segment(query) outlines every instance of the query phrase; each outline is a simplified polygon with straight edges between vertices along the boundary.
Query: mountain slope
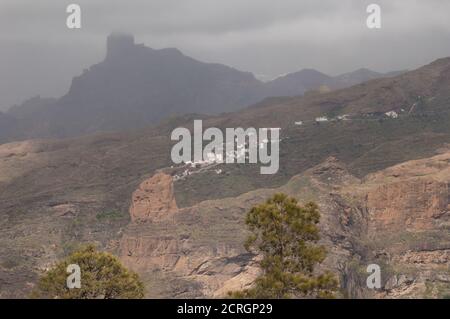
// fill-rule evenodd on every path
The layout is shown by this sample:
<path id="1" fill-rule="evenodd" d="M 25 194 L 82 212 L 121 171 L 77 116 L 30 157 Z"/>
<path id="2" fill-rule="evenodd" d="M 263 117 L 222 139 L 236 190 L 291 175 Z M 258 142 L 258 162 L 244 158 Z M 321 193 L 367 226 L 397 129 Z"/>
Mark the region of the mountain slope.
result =
<path id="1" fill-rule="evenodd" d="M 186 56 L 176 49 L 153 50 L 142 45 L 135 45 L 133 37 L 125 35 L 111 35 L 108 40 L 106 57 L 104 61 L 91 67 L 81 75 L 74 78 L 69 92 L 56 102 L 46 103 L 37 100 L 34 106 L 32 103 L 11 110 L 11 115 L 17 114 L 19 108 L 23 128 L 27 137 L 63 137 L 81 135 L 97 131 L 130 129 L 144 126 L 158 121 L 171 115 L 197 112 L 211 114 L 236 110 L 260 100 L 263 95 L 263 83 L 255 79 L 251 73 L 242 72 L 223 65 L 202 63 Z"/>
<path id="2" fill-rule="evenodd" d="M 278 78 L 268 83 L 264 83 L 256 79 L 251 73 L 243 72 L 221 64 L 203 63 L 186 56 L 176 49 L 171 48 L 158 50 L 135 44 L 132 36 L 114 34 L 108 37 L 106 57 L 103 61 L 84 70 L 83 74 L 74 78 L 68 93 L 58 99 L 33 98 L 18 106 L 12 107 L 7 114 L 18 122 L 13 134 L 0 131 L 0 141 L 22 140 L 31 138 L 64 137 L 73 137 L 103 131 L 117 131 L 141 128 L 172 116 L 192 113 L 213 114 L 236 111 L 270 96 L 299 96 L 308 91 L 324 88 L 326 90 L 347 87 L 375 77 L 384 76 L 370 71 L 338 77 L 331 77 L 314 70 L 307 69 Z"/>
<path id="3" fill-rule="evenodd" d="M 343 88 L 348 87 L 362 83 L 371 80 L 381 78 L 392 77 L 400 75 L 407 71 L 394 71 L 386 73 L 381 73 L 370 70 L 365 68 L 361 68 L 352 72 L 342 74 L 335 77 L 334 78 L 337 84 L 338 88 Z"/>
<path id="4" fill-rule="evenodd" d="M 408 160 L 433 155 L 436 149 L 450 142 L 450 128 L 447 123 L 450 119 L 450 58 L 436 61 L 417 70 L 409 72 L 393 78 L 377 79 L 349 88 L 328 93 L 289 98 L 271 99 L 254 107 L 238 112 L 210 118 L 203 122 L 204 128 L 211 126 L 220 128 L 233 127 L 280 127 L 282 140 L 280 146 L 280 169 L 278 173 L 269 177 L 260 175 L 258 165 L 225 166 L 217 167 L 227 173 L 220 177 L 220 184 L 211 176 L 203 178 L 196 175 L 188 180 L 183 180 L 176 183 L 177 201 L 181 206 L 194 204 L 199 200 L 211 199 L 220 196 L 235 196 L 244 192 L 267 185 L 282 185 L 292 176 L 316 165 L 330 156 L 336 156 L 348 166 L 352 174 L 359 176 Z M 315 122 L 316 117 L 329 117 L 327 122 Z M 384 112 L 396 111 L 397 117 L 393 118 Z M 193 124 L 189 120 L 185 127 L 189 127 Z M 296 125 L 300 120 L 303 125 Z"/>
<path id="5" fill-rule="evenodd" d="M 293 73 L 288 74 L 284 76 L 279 77 L 271 81 L 266 84 L 270 93 L 270 96 L 294 96 L 301 95 L 305 92 L 310 90 L 317 89 L 321 86 L 335 87 L 335 82 L 333 78 L 327 75 L 315 70 L 311 69 L 303 69 L 303 70 Z"/>
<path id="6" fill-rule="evenodd" d="M 0 144 L 7 141 L 12 137 L 13 137 L 16 132 L 17 128 L 17 119 L 7 114 L 0 112 Z"/>
<path id="7" fill-rule="evenodd" d="M 448 160 L 426 161 L 420 167 L 412 165 L 408 175 L 399 179 L 402 183 L 418 174 L 431 179 L 431 183 L 415 181 L 402 188 L 393 184 L 402 172 L 387 170 L 377 177 L 366 177 L 370 174 L 403 162 L 432 156 L 450 144 L 450 89 L 450 59 L 441 59 L 419 69 L 393 78 L 373 80 L 344 90 L 298 97 L 267 100 L 258 106 L 237 112 L 212 116 L 189 115 L 170 119 L 157 126 L 133 132 L 105 133 L 63 140 L 34 140 L 0 145 L 0 241 L 0 297 L 25 296 L 35 282 L 39 273 L 83 242 L 93 242 L 105 249 L 128 256 L 127 248 L 134 249 L 132 238 L 129 245 L 122 242 L 124 231 L 134 239 L 141 230 L 131 222 L 129 211 L 134 191 L 159 170 L 174 176 L 188 169 L 193 173 L 186 178 L 176 180 L 173 185 L 173 202 L 166 207 L 193 213 L 176 215 L 182 225 L 199 225 L 208 227 L 193 226 L 194 234 L 187 228 L 179 228 L 175 234 L 164 222 L 150 225 L 154 231 L 148 237 L 150 244 L 155 236 L 168 239 L 159 247 L 169 246 L 179 251 L 172 238 L 185 234 L 195 237 L 194 245 L 187 248 L 205 247 L 206 257 L 211 257 L 208 239 L 232 239 L 235 250 L 224 250 L 226 258 L 239 252 L 237 246 L 242 234 L 231 232 L 242 228 L 240 221 L 245 210 L 252 201 L 246 202 L 247 193 L 256 191 L 255 201 L 259 201 L 275 187 L 301 198 L 309 197 L 308 190 L 322 190 L 317 199 L 323 202 L 324 220 L 345 218 L 345 211 L 331 207 L 341 202 L 332 198 L 333 184 L 323 188 L 329 177 L 343 190 L 347 180 L 326 174 L 326 162 L 331 155 L 341 163 L 327 167 L 344 167 L 352 187 L 348 193 L 361 195 L 356 202 L 371 209 L 372 227 L 364 233 L 378 235 L 378 227 L 386 225 L 395 233 L 395 227 L 408 221 L 406 215 L 410 211 L 414 214 L 410 224 L 414 231 L 426 231 L 425 242 L 433 244 L 424 254 L 408 254 L 403 249 L 397 256 L 399 265 L 417 258 L 425 262 L 436 253 L 437 243 L 447 243 L 441 239 L 448 231 L 444 214 L 445 180 L 435 184 L 436 176 L 447 176 Z M 175 127 L 192 127 L 193 119 L 204 118 L 204 127 L 280 127 L 282 140 L 280 146 L 280 172 L 272 176 L 259 175 L 259 164 L 229 164 L 196 169 L 173 164 L 170 159 L 170 134 Z M 227 263 L 205 264 L 206 273 L 196 273 L 202 276 L 223 271 L 229 277 L 245 266 L 246 259 L 230 259 L 235 266 L 223 270 Z M 163 281 L 174 286 L 161 286 L 160 296 L 185 292 L 202 295 L 202 288 L 184 290 L 192 285 L 178 280 Z M 409 241 L 414 249 L 413 241 L 421 242 L 420 234 L 415 234 L 410 238 L 392 238 L 393 243 Z M 357 242 L 357 256 L 367 256 L 362 250 L 371 248 L 370 241 Z M 344 220 L 347 233 L 358 232 L 358 226 Z M 173 260 L 157 250 L 151 257 L 159 257 L 170 265 Z M 310 178 L 317 169 L 322 173 L 321 184 Z M 296 174 L 304 182 L 284 187 Z M 152 246 L 145 245 L 149 251 L 138 251 L 145 263 Z M 317 123 L 314 119 L 318 116 L 328 116 L 330 121 Z M 400 116 L 393 118 L 383 112 L 397 110 Z M 393 212 L 394 207 L 401 217 L 385 220 Z M 390 243 L 373 241 L 380 247 L 388 247 Z M 358 268 L 343 273 L 356 276 Z M 349 208 L 359 206 L 346 199 Z M 370 196 L 370 202 L 364 202 L 365 194 Z M 226 214 L 222 214 L 222 206 L 227 205 Z M 208 294 L 215 291 L 213 282 Z M 349 113 L 345 120 L 337 117 Z M 348 246 L 344 239 L 338 245 Z M 303 125 L 295 125 L 298 120 L 304 121 Z M 149 283 L 156 278 L 145 277 Z M 413 198 L 425 200 L 416 203 Z M 134 216 L 143 216 L 138 210 Z M 412 189 L 415 196 L 408 197 Z M 386 207 L 376 206 L 385 202 Z M 432 173 L 426 168 L 434 167 Z M 336 265 L 331 258 L 330 265 Z"/>
<path id="8" fill-rule="evenodd" d="M 332 77 L 318 71 L 311 69 L 303 69 L 303 70 L 282 76 L 266 83 L 267 88 L 270 96 L 296 96 L 301 95 L 308 91 L 321 89 L 322 88 L 326 90 L 333 90 L 345 88 L 353 86 L 370 80 L 400 75 L 402 72 L 379 73 L 368 69 L 361 69 L 351 72 Z"/>

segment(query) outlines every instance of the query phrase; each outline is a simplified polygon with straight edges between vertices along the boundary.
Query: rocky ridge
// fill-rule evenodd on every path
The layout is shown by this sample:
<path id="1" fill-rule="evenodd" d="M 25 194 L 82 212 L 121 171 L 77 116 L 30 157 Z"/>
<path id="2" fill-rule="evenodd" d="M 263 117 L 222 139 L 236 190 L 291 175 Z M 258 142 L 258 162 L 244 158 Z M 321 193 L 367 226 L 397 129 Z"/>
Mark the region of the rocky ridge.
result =
<path id="1" fill-rule="evenodd" d="M 448 230 L 450 215 L 448 208 L 449 193 L 445 183 L 450 180 L 448 161 L 450 157 L 450 152 L 429 159 L 407 162 L 370 175 L 362 180 L 350 175 L 343 164 L 332 158 L 301 175 L 293 177 L 286 185 L 276 189 L 263 189 L 250 192 L 232 199 L 206 201 L 192 207 L 173 209 L 172 183 L 169 175 L 160 172 L 143 183 L 153 184 L 140 202 L 135 196 L 129 213 L 134 216 L 137 202 L 144 207 L 150 202 L 156 202 L 160 206 L 169 207 L 166 211 L 158 211 L 128 225 L 120 242 L 120 256 L 127 265 L 142 274 L 146 281 L 150 296 L 165 297 L 223 297 L 228 290 L 246 288 L 258 274 L 254 256 L 248 254 L 242 247 L 246 232 L 243 226 L 243 219 L 248 209 L 276 192 L 284 192 L 297 198 L 302 202 L 313 199 L 319 203 L 322 213 L 321 229 L 323 238 L 321 242 L 328 248 L 329 254 L 323 266 L 341 275 L 342 286 L 348 289 L 347 294 L 356 297 L 384 297 L 441 296 L 449 292 L 449 265 L 450 237 Z M 364 286 L 364 263 L 379 263 L 385 266 L 383 290 L 374 292 Z M 164 291 L 154 291 L 155 286 L 160 287 L 162 278 L 169 283 Z M 391 236 L 389 247 L 383 244 L 387 233 Z M 165 187 L 166 191 L 155 194 L 151 189 Z M 430 238 L 438 233 L 440 241 L 429 242 Z M 423 237 L 423 242 L 416 242 L 415 237 Z M 152 205 L 148 205 L 149 211 L 153 211 Z"/>

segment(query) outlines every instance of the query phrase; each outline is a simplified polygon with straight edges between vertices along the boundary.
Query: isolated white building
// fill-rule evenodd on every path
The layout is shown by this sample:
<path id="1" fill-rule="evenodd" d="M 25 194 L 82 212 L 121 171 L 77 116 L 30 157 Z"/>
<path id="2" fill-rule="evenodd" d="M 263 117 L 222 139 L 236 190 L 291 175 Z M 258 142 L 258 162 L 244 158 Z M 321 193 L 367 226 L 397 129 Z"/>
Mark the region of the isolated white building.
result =
<path id="1" fill-rule="evenodd" d="M 390 112 L 386 112 L 385 115 L 389 117 L 394 119 L 398 118 L 398 113 L 394 111 L 388 111 Z"/>
<path id="2" fill-rule="evenodd" d="M 318 117 L 314 120 L 317 122 L 328 122 L 328 118 L 325 116 L 321 116 L 323 117 Z"/>
<path id="3" fill-rule="evenodd" d="M 337 116 L 337 119 L 340 120 L 348 120 L 349 114 L 343 114 L 345 115 L 341 115 Z"/>

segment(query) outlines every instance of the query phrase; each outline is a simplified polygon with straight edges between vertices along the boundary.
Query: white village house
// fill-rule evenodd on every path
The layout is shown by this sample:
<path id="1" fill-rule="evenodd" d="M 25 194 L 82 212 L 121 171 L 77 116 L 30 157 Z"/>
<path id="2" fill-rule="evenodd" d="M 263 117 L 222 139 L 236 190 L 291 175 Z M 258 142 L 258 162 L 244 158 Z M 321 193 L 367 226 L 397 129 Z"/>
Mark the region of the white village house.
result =
<path id="1" fill-rule="evenodd" d="M 327 122 L 329 121 L 327 117 L 325 116 L 321 116 L 323 117 L 318 117 L 314 120 L 317 122 Z"/>
<path id="2" fill-rule="evenodd" d="M 398 113 L 394 111 L 388 111 L 390 112 L 386 112 L 385 115 L 389 117 L 394 119 L 398 118 Z"/>

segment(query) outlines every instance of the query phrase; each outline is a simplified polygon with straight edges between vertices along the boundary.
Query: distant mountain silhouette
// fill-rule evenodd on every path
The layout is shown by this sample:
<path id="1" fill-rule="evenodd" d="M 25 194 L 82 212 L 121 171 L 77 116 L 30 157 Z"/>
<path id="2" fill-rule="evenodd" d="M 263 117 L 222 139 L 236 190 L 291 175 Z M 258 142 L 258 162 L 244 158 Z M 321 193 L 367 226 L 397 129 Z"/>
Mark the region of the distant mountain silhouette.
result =
<path id="1" fill-rule="evenodd" d="M 166 49 L 156 50 L 140 45 L 135 45 L 133 37 L 128 35 L 115 34 L 108 37 L 106 58 L 101 63 L 94 65 L 73 80 L 69 92 L 60 99 L 46 103 L 36 100 L 28 105 L 12 108 L 11 115 L 20 113 L 20 117 L 28 128 L 27 137 L 40 136 L 54 136 L 61 137 L 78 135 L 97 131 L 136 128 L 150 123 L 154 123 L 170 115 L 196 112 L 210 114 L 236 110 L 259 100 L 264 94 L 264 85 L 250 73 L 239 71 L 225 65 L 202 63 L 186 56 L 176 49 Z"/>
<path id="2" fill-rule="evenodd" d="M 2 143 L 14 137 L 17 129 L 17 121 L 14 117 L 4 113 L 0 112 L 0 143 Z"/>
<path id="3" fill-rule="evenodd" d="M 382 73 L 376 72 L 366 68 L 362 68 L 355 71 L 347 73 L 342 74 L 333 78 L 336 82 L 336 88 L 343 88 L 348 87 L 365 82 L 370 80 L 387 77 L 393 77 L 401 74 L 407 71 L 395 71 L 386 73 Z"/>
<path id="4" fill-rule="evenodd" d="M 365 82 L 373 79 L 396 76 L 402 73 L 403 71 L 384 73 L 380 73 L 367 69 L 361 69 L 333 77 L 325 74 L 313 69 L 304 69 L 297 72 L 287 74 L 279 77 L 271 81 L 266 84 L 269 90 L 269 96 L 292 96 L 301 95 L 310 90 L 317 90 L 320 86 L 325 86 L 332 90 L 345 88 Z"/>
<path id="5" fill-rule="evenodd" d="M 21 139 L 41 137 L 69 137 L 87 134 L 99 131 L 113 131 L 138 128 L 150 124 L 156 123 L 165 118 L 176 115 L 195 113 L 206 114 L 216 114 L 235 111 L 256 103 L 270 96 L 297 96 L 325 85 L 332 89 L 350 86 L 383 75 L 371 71 L 352 73 L 335 78 L 311 69 L 307 69 L 281 77 L 267 83 L 257 80 L 252 73 L 240 71 L 221 64 L 204 63 L 183 55 L 179 50 L 172 48 L 156 50 L 135 43 L 133 36 L 124 34 L 113 34 L 108 37 L 106 57 L 103 61 L 85 70 L 81 75 L 74 78 L 68 93 L 58 99 L 50 99 L 34 98 L 21 105 L 12 107 L 7 113 L 10 118 L 2 120 L 11 123 L 0 130 L 0 140 Z"/>
<path id="6" fill-rule="evenodd" d="M 8 110 L 8 115 L 15 117 L 17 119 L 24 119 L 32 115 L 44 111 L 42 110 L 51 105 L 56 103 L 57 99 L 51 98 L 42 98 L 38 95 L 27 100 L 23 103 L 19 105 L 15 105 Z"/>
<path id="7" fill-rule="evenodd" d="M 334 82 L 333 78 L 325 74 L 320 72 L 313 69 L 303 69 L 303 70 L 293 73 L 288 74 L 277 78 L 267 83 L 266 85 L 268 88 L 271 96 L 292 96 L 301 95 L 307 91 L 319 88 L 322 85 L 332 86 Z"/>

